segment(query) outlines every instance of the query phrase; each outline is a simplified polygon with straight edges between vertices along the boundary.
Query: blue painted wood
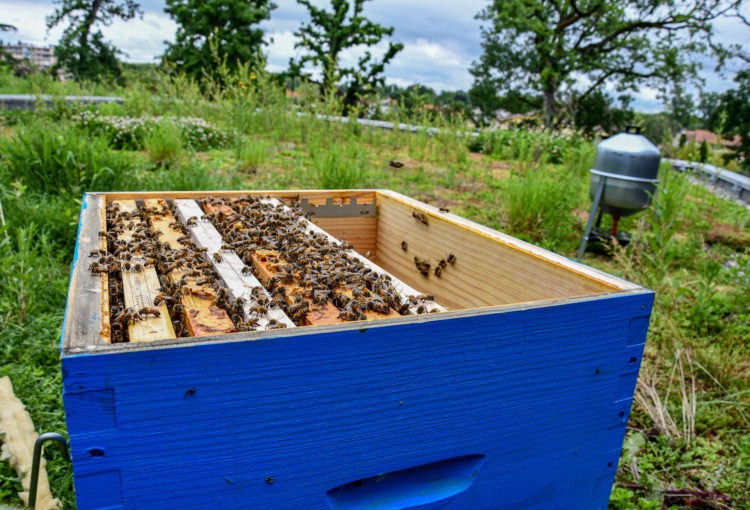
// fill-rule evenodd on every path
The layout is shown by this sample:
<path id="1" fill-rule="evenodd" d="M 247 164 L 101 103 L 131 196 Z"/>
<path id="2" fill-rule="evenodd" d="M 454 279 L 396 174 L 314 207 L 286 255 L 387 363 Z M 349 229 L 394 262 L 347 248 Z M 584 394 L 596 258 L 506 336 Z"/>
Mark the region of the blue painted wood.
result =
<path id="1" fill-rule="evenodd" d="M 654 296 L 646 290 L 584 301 L 460 317 L 449 312 L 415 322 L 342 331 L 309 330 L 309 335 L 139 351 L 63 357 L 64 395 L 72 451 L 78 505 L 81 510 L 121 505 L 125 508 L 225 508 L 328 509 L 327 491 L 354 481 L 466 455 L 485 455 L 486 463 L 468 489 L 446 499 L 423 505 L 419 509 L 605 509 L 617 466 Z M 93 404 L 104 400 L 84 397 L 85 392 L 100 397 L 111 391 L 115 405 Z M 90 419 L 79 419 L 83 410 Z"/>

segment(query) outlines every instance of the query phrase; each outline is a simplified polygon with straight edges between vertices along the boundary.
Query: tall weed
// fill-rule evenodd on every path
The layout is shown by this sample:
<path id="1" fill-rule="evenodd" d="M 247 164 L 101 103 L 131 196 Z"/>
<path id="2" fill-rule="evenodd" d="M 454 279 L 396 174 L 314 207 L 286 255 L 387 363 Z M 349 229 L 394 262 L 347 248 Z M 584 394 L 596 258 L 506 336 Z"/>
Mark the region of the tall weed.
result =
<path id="1" fill-rule="evenodd" d="M 538 243 L 550 249 L 570 248 L 571 239 L 575 232 L 575 220 L 572 211 L 576 204 L 579 188 L 577 180 L 568 174 L 559 175 L 552 172 L 545 166 L 530 165 L 524 169 L 513 171 L 510 178 L 505 181 L 503 191 L 503 209 L 507 226 L 512 233 Z"/>
<path id="2" fill-rule="evenodd" d="M 163 119 L 146 132 L 143 140 L 144 148 L 151 162 L 160 167 L 168 168 L 179 162 L 184 152 L 183 147 L 184 139 L 182 129 L 175 123 L 167 119 Z"/>
<path id="3" fill-rule="evenodd" d="M 3 160 L 5 169 L 10 180 L 22 182 L 25 187 L 34 192 L 57 193 L 79 196 L 85 191 L 104 190 L 111 189 L 123 181 L 128 172 L 129 165 L 127 159 L 121 154 L 109 150 L 106 139 L 100 138 L 90 138 L 64 124 L 49 125 L 36 122 L 18 130 L 11 138 L 0 140 L 0 150 L 5 156 Z"/>
<path id="4" fill-rule="evenodd" d="M 355 143 L 344 146 L 334 143 L 325 148 L 321 148 L 312 153 L 312 166 L 317 186 L 323 189 L 350 189 L 364 186 L 367 173 L 365 169 L 366 159 L 362 150 Z"/>

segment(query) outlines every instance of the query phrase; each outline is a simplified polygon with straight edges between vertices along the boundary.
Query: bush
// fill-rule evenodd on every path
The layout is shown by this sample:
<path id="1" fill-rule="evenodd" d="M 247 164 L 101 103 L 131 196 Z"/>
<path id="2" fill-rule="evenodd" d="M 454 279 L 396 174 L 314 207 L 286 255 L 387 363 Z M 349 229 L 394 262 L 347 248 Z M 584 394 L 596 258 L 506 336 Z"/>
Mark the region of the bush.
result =
<path id="1" fill-rule="evenodd" d="M 54 125 L 34 123 L 17 131 L 12 138 L 0 141 L 0 148 L 5 157 L 3 166 L 10 180 L 21 182 L 24 187 L 33 192 L 56 193 L 79 196 L 88 191 L 113 189 L 122 181 L 129 168 L 128 160 L 122 154 L 110 152 L 106 140 L 100 137 L 90 138 L 63 125 Z"/>
<path id="2" fill-rule="evenodd" d="M 182 133 L 184 147 L 200 151 L 223 148 L 227 145 L 227 137 L 225 133 L 215 126 L 198 117 L 178 117 L 146 116 L 137 117 L 115 116 L 106 116 L 90 111 L 85 111 L 72 117 L 74 122 L 92 134 L 105 136 L 109 141 L 111 146 L 116 149 L 143 150 L 148 137 L 155 130 L 163 129 L 164 124 L 170 124 Z"/>

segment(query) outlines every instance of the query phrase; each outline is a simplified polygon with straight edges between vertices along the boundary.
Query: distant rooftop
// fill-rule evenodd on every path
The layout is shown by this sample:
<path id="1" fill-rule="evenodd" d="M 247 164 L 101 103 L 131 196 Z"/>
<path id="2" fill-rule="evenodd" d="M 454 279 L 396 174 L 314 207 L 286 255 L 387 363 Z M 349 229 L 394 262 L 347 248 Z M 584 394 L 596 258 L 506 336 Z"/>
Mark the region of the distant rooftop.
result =
<path id="1" fill-rule="evenodd" d="M 741 140 L 739 135 L 734 135 L 732 139 L 728 140 L 720 137 L 717 134 L 707 130 L 698 129 L 693 131 L 685 131 L 685 135 L 688 141 L 693 141 L 697 143 L 701 143 L 705 141 L 708 144 L 721 144 L 728 147 L 735 147 L 741 145 Z"/>

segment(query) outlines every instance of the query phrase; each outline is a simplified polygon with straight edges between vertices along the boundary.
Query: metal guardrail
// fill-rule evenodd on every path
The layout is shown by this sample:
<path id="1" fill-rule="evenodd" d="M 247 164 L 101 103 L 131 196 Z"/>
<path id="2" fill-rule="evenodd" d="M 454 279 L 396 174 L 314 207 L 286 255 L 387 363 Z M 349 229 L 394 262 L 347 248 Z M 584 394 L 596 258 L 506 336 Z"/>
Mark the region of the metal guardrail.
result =
<path id="1" fill-rule="evenodd" d="M 750 206 L 750 177 L 709 164 L 672 159 L 665 158 L 664 161 L 668 161 L 675 170 L 682 172 L 688 172 L 731 195 L 738 200 Z"/>
<path id="2" fill-rule="evenodd" d="M 42 103 L 47 107 L 53 106 L 54 102 L 61 99 L 71 103 L 78 103 L 87 105 L 94 104 L 110 103 L 114 102 L 122 104 L 125 100 L 121 97 L 115 96 L 77 96 L 73 95 L 61 96 L 57 96 L 42 94 L 38 95 L 26 94 L 0 94 L 0 109 L 15 110 L 33 110 Z"/>

